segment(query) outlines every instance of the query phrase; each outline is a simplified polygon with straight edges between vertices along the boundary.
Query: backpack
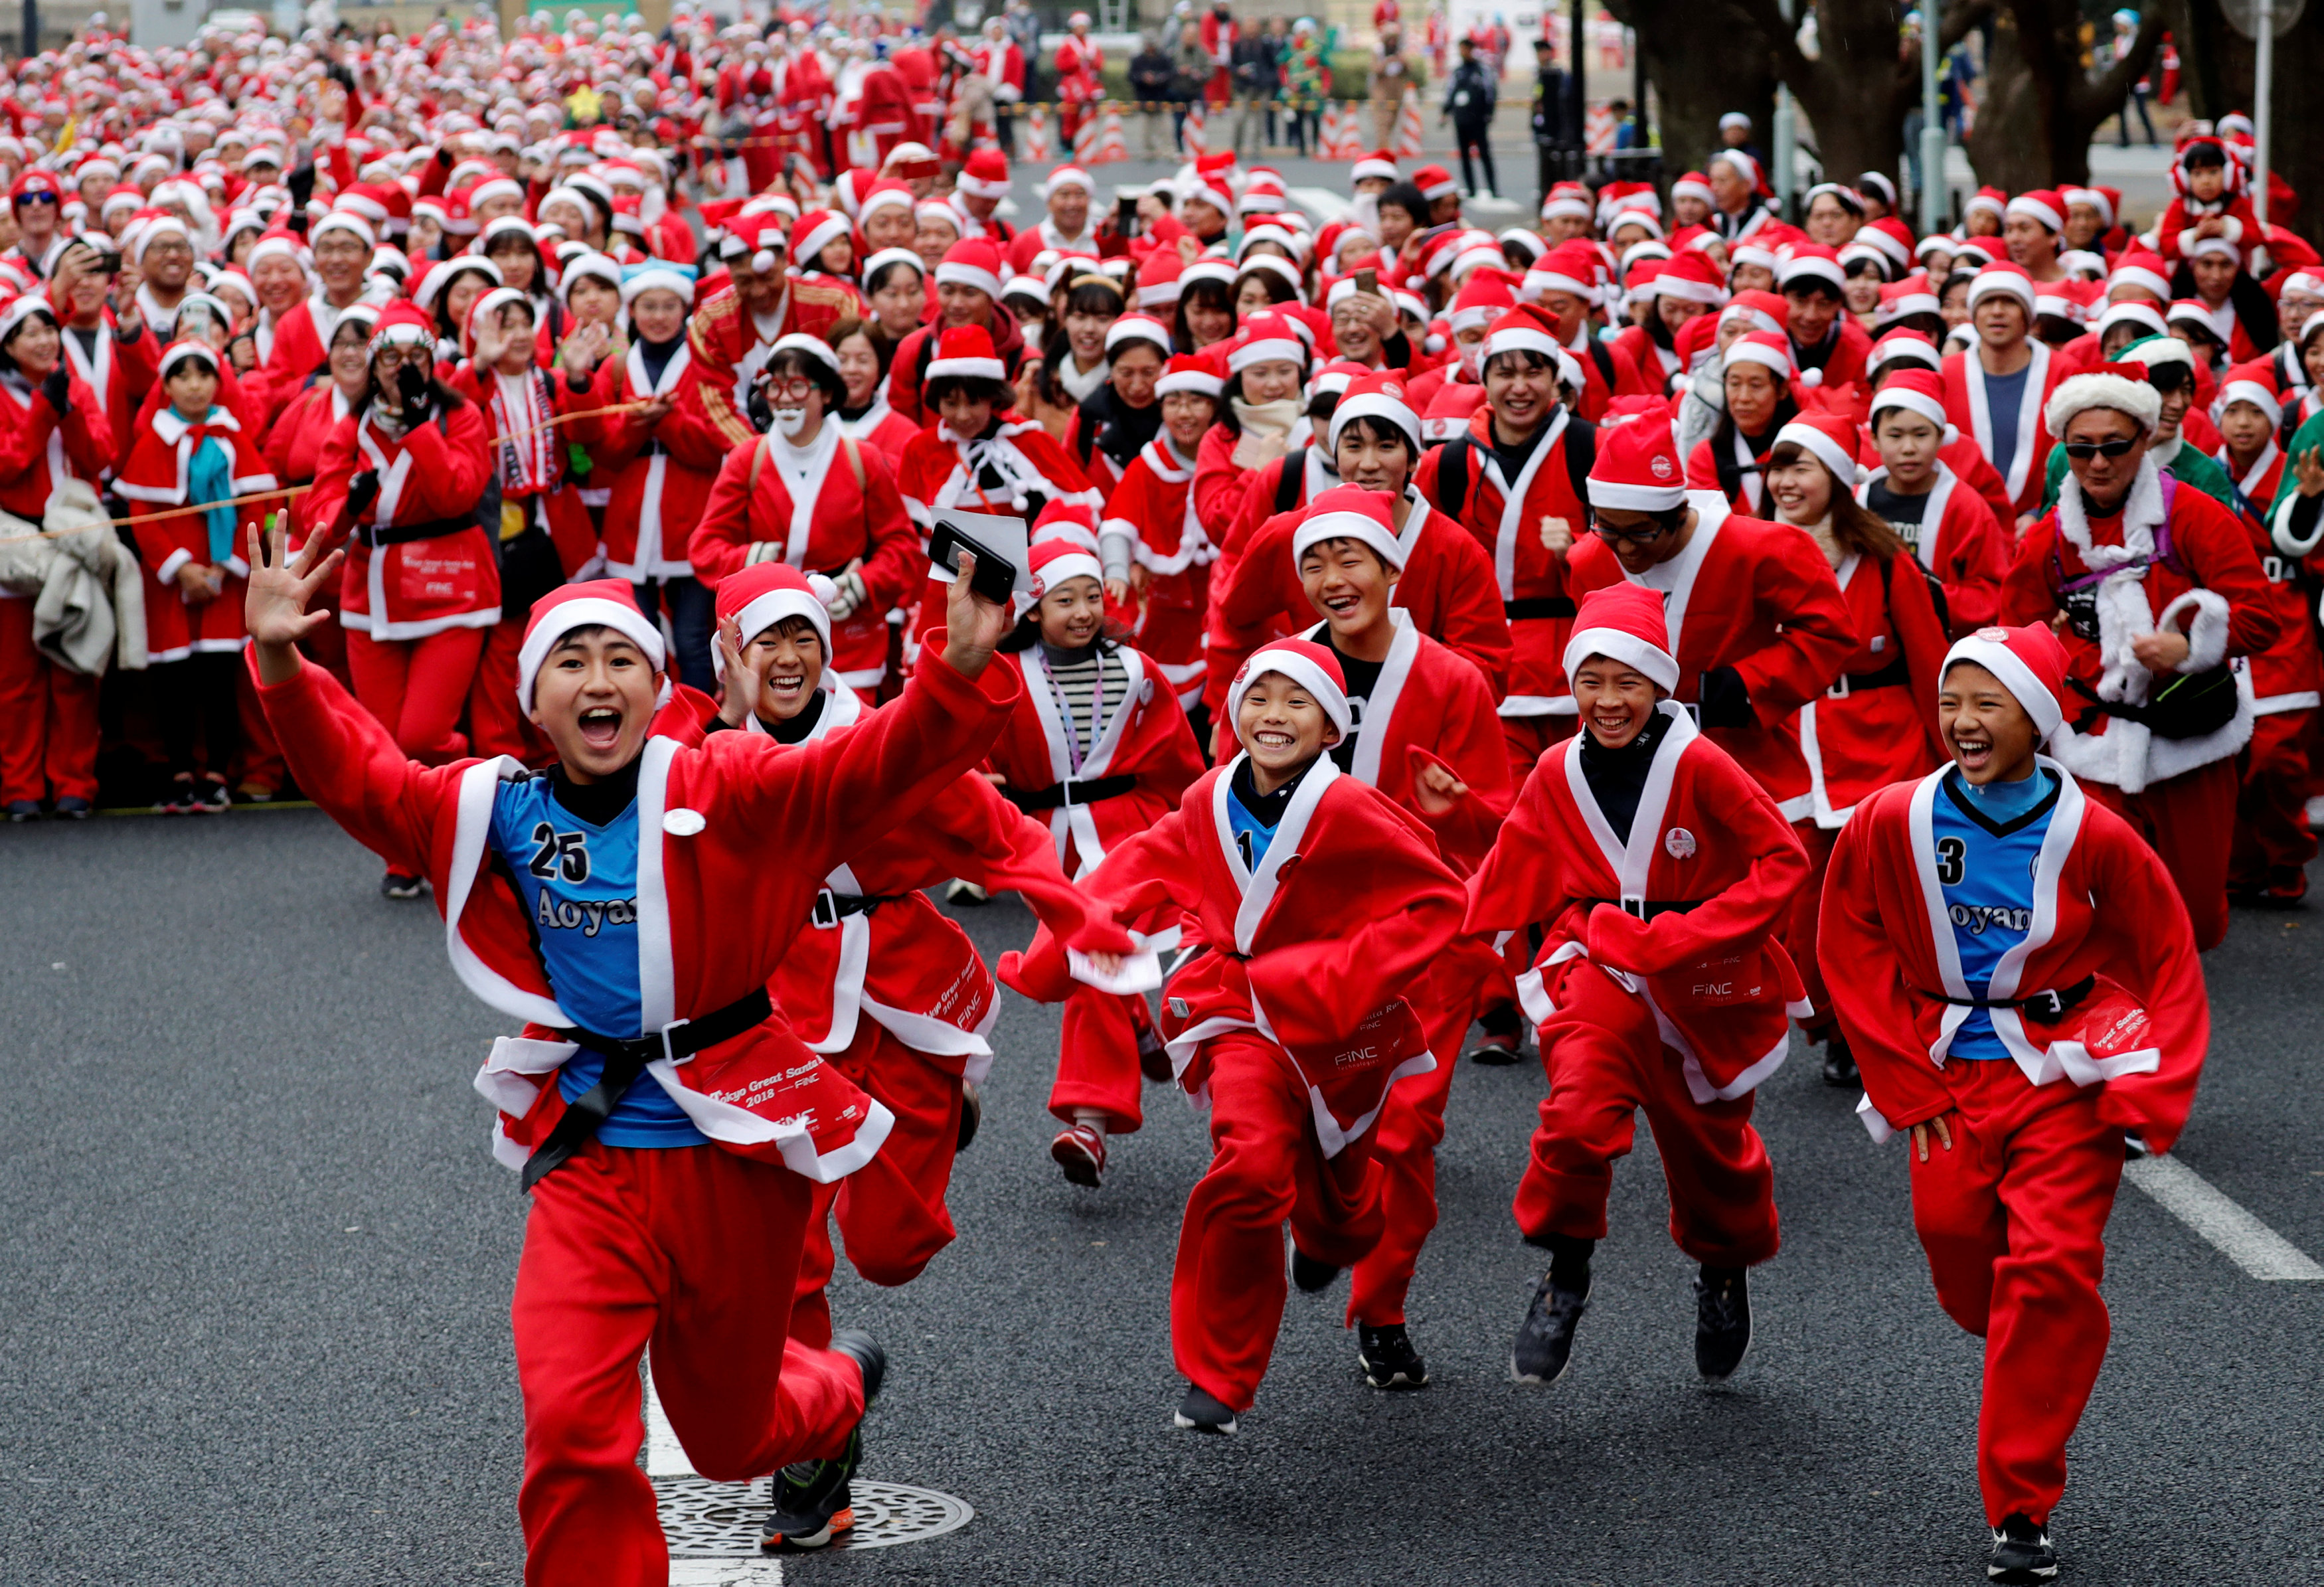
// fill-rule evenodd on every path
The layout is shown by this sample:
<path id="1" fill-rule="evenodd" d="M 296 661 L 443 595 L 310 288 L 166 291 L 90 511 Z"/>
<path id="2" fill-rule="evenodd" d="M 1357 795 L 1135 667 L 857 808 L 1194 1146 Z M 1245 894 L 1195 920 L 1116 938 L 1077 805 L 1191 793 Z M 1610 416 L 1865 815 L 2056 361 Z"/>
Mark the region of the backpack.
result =
<path id="1" fill-rule="evenodd" d="M 1467 503 L 1477 442 L 1472 436 L 1465 434 L 1445 444 L 1440 454 L 1434 505 L 1447 515 L 1459 520 Z M 1570 484 L 1578 500 L 1588 504 L 1588 476 L 1595 457 L 1595 425 L 1570 416 L 1563 439 Z"/>

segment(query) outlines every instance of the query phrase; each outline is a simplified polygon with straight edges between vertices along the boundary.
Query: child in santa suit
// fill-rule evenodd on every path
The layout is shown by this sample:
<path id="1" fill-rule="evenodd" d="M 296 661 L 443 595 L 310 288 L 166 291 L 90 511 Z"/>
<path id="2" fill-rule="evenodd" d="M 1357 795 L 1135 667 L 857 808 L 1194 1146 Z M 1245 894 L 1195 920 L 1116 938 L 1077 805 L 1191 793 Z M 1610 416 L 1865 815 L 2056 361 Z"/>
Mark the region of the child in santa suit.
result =
<path id="1" fill-rule="evenodd" d="M 828 1214 L 835 1211 L 852 1265 L 869 1281 L 892 1287 L 910 1281 L 955 1235 L 945 1200 L 954 1154 L 973 1133 L 964 1083 L 981 1083 L 993 1061 L 989 1038 L 999 1010 L 991 976 L 966 934 L 920 890 L 955 876 L 1020 893 L 1041 919 L 1084 953 L 1127 952 L 1130 939 L 1110 918 L 1095 918 L 1061 871 L 1048 830 L 1014 809 L 987 779 L 971 770 L 936 796 L 910 824 L 852 851 L 832 872 L 769 989 L 800 1039 L 894 1114 L 896 1122 L 875 1160 L 840 1183 L 817 1185 L 800 1268 L 789 1336 L 820 1347 L 832 1338 L 826 1287 L 835 1264 Z M 835 642 L 825 580 L 781 563 L 758 563 L 723 578 L 718 590 L 723 704 L 704 731 L 740 730 L 772 739 L 785 753 L 852 732 L 873 714 L 828 663 Z"/>
<path id="2" fill-rule="evenodd" d="M 2046 625 L 1979 631 L 1947 653 L 1939 710 L 1952 764 L 1868 798 L 1839 839 L 1823 892 L 1821 947 L 1840 1019 L 1859 1062 L 1867 1093 L 1858 1111 L 1876 1140 L 1909 1130 L 1914 1220 L 1944 1311 L 1986 1343 L 1977 1467 L 1992 1538 L 1988 1579 L 2026 1584 L 2054 1580 L 2058 1564 L 2046 1524 L 2065 1487 L 2065 1446 L 2083 1412 L 2107 1349 L 2109 1316 L 2099 1293 L 2104 1231 L 2123 1166 L 2126 1130 L 2165 1151 L 2184 1125 L 2209 1039 L 2208 1005 L 2192 930 L 2170 874 L 2135 830 L 2039 748 L 2067 730 L 2069 657 Z"/>
<path id="3" fill-rule="evenodd" d="M 894 466 L 875 447 L 844 434 L 834 416 L 846 394 L 836 352 L 815 337 L 794 333 L 777 339 L 761 378 L 771 423 L 768 432 L 732 449 L 717 475 L 691 540 L 690 558 L 700 577 L 715 585 L 745 566 L 778 562 L 821 575 L 830 583 L 834 650 L 826 659 L 844 687 L 874 692 L 886 681 L 889 659 L 888 612 L 921 588 L 927 559 L 898 488 Z"/>
<path id="4" fill-rule="evenodd" d="M 1196 780 L 1176 809 L 1116 847 L 1082 882 L 1149 946 L 1131 962 L 1074 964 L 1045 927 L 1024 955 L 1003 955 L 1003 983 L 1045 1001 L 1061 1001 L 1078 978 L 1124 987 L 1159 981 L 1152 937 L 1186 919 L 1201 950 L 1180 964 L 1166 992 L 1166 1026 L 1180 1086 L 1208 1103 L 1214 1159 L 1189 1198 L 1172 1282 L 1172 1333 L 1176 1362 L 1191 1385 L 1174 1418 L 1180 1428 L 1228 1435 L 1254 1400 L 1278 1330 L 1286 1290 L 1282 1228 L 1291 1223 L 1295 1269 L 1310 1289 L 1371 1249 L 1383 1227 L 1372 1131 L 1393 1084 L 1434 1066 L 1414 1010 L 1430 996 L 1435 964 L 1455 942 L 1463 898 L 1425 830 L 1381 794 L 1343 773 L 1325 751 L 1354 728 L 1337 664 L 1328 649 L 1300 639 L 1267 645 L 1249 658 L 1230 695 L 1241 754 Z"/>
<path id="5" fill-rule="evenodd" d="M 1997 608 L 2001 577 L 2009 558 L 2015 531 L 2006 538 L 1986 499 L 1950 467 L 1942 456 L 1952 430 L 1945 411 L 1941 378 L 1932 371 L 1904 367 L 1887 376 L 1870 401 L 1870 435 L 1880 462 L 1855 489 L 1857 499 L 1911 548 L 1921 565 L 1941 581 L 1949 628 L 1959 633 L 1989 623 Z"/>
<path id="6" fill-rule="evenodd" d="M 2161 395 L 2134 367 L 2108 365 L 2061 383 L 2049 402 L 2045 423 L 2066 447 L 2072 475 L 2052 511 L 2026 533 L 2003 586 L 2001 617 L 2009 625 L 2060 621 L 2078 713 L 2060 733 L 2053 753 L 2097 799 L 2124 815 L 2154 848 L 2176 882 L 2202 950 L 2223 941 L 2227 925 L 2227 881 L 2239 787 L 2235 758 L 2253 736 L 2253 687 L 2229 660 L 2266 651 L 2278 639 L 2279 622 L 2249 534 L 2230 512 L 2205 494 L 2160 475 L 2147 449 L 2161 411 Z"/>
<path id="7" fill-rule="evenodd" d="M 241 530 L 258 516 L 256 507 L 222 504 L 194 512 L 165 511 L 272 489 L 275 483 L 255 442 L 233 411 L 219 403 L 221 360 L 206 342 L 174 343 L 161 356 L 160 383 L 168 401 L 139 432 L 123 459 L 114 489 L 133 504 L 133 530 L 145 572 L 147 650 L 172 782 L 157 807 L 176 812 L 226 809 L 229 802 L 226 778 L 241 743 L 237 687 L 238 655 L 243 646 Z M 194 755 L 198 736 L 204 751 L 198 777 Z"/>
<path id="8" fill-rule="evenodd" d="M 1057 538 L 1035 546 L 1032 554 L 1033 602 L 1001 648 L 1001 664 L 1021 678 L 1019 706 L 987 762 L 1002 796 L 1049 830 L 1056 860 L 1068 876 L 1083 880 L 1114 846 L 1147 830 L 1173 808 L 1203 770 L 1202 757 L 1175 693 L 1151 656 L 1103 636 L 1104 598 L 1099 558 L 1070 538 Z M 1163 1077 L 1161 1043 L 1143 997 L 1077 984 L 1065 1002 L 1057 1073 L 1047 1105 L 1065 1127 L 1053 1140 L 1052 1156 L 1068 1181 L 1094 1189 L 1102 1183 L 1110 1136 L 1134 1132 L 1142 1127 L 1141 1058 Z"/>
<path id="9" fill-rule="evenodd" d="M 1329 752 L 1342 770 L 1384 793 L 1431 832 L 1448 867 L 1466 877 L 1489 849 L 1512 798 L 1507 752 L 1489 687 L 1471 661 L 1418 631 L 1409 614 L 1391 604 L 1404 550 L 1389 521 L 1389 498 L 1359 486 L 1343 484 L 1311 502 L 1291 546 L 1311 607 L 1322 621 L 1304 637 L 1331 650 L 1343 678 L 1353 725 Z M 1440 977 L 1443 994 L 1416 1008 L 1437 1067 L 1392 1087 L 1375 1130 L 1375 1155 L 1382 1167 L 1383 1234 L 1379 1243 L 1355 1264 L 1347 1321 L 1359 1330 L 1360 1362 L 1372 1388 L 1416 1389 L 1428 1382 L 1425 1368 L 1406 1329 L 1405 1301 L 1422 1246 L 1437 1222 L 1434 1159 L 1450 1081 L 1477 1001 L 1470 988 Z"/>
<path id="10" fill-rule="evenodd" d="M 659 1396 L 698 1472 L 737 1482 L 801 1461 L 779 1475 L 767 1545 L 818 1545 L 850 1522 L 848 1482 L 884 1359 L 868 1338 L 842 1336 L 830 1352 L 784 1340 L 813 1188 L 862 1165 L 892 1127 L 890 1112 L 809 1054 L 773 1008 L 766 989 L 835 865 L 902 823 L 976 763 L 1013 703 L 1012 679 L 986 667 L 1007 614 L 954 586 L 948 629 L 894 709 L 833 741 L 773 755 L 755 735 L 732 733 L 694 750 L 650 734 L 665 679 L 663 639 L 621 580 L 570 585 L 538 603 L 521 656 L 520 700 L 558 755 L 549 773 L 530 775 L 507 759 L 430 768 L 410 760 L 378 723 L 294 650 L 337 556 L 320 534 L 286 565 L 280 535 L 261 554 L 246 606 L 263 703 L 302 789 L 390 865 L 429 876 L 444 913 L 455 973 L 486 1002 L 526 1022 L 523 1038 L 500 1040 L 476 1084 L 499 1110 L 493 1149 L 533 1194 L 512 1310 L 528 1455 L 519 1505 L 533 1584 L 645 1586 L 669 1578 L 653 1492 L 640 1467 L 639 1358 L 651 1342 Z"/>
<path id="11" fill-rule="evenodd" d="M 1132 638 L 1151 657 L 1194 724 L 1198 743 L 1209 719 L 1201 710 L 1204 678 L 1204 626 L 1209 605 L 1212 567 L 1218 554 L 1195 510 L 1191 484 L 1197 450 L 1218 413 L 1224 384 L 1222 360 L 1199 353 L 1172 355 L 1156 383 L 1162 429 L 1130 462 L 1107 503 L 1098 540 L 1110 597 L 1118 604 L 1135 604 L 1138 614 Z"/>
<path id="12" fill-rule="evenodd" d="M 1551 1084 L 1514 1207 L 1524 1237 L 1553 1257 L 1516 1337 L 1511 1370 L 1519 1382 L 1553 1382 L 1564 1371 L 1590 1292 L 1591 1255 L 1604 1235 L 1613 1161 L 1630 1150 L 1636 1110 L 1646 1110 L 1669 1186 L 1672 1238 L 1700 1267 L 1695 1362 L 1704 1379 L 1724 1380 L 1739 1364 L 1751 1339 L 1746 1269 L 1775 1255 L 1779 1236 L 1768 1157 L 1751 1123 L 1754 1089 L 1784 1060 L 1790 1017 L 1806 1013 L 1803 985 L 1775 934 L 1807 872 L 1806 856 L 1771 798 L 1672 698 L 1683 675 L 1654 593 L 1618 584 L 1583 596 L 1565 654 L 1582 731 L 1549 749 L 1520 792 L 1492 851 L 1470 882 L 1469 931 L 1499 935 L 1545 923 L 1547 934 L 1518 988 Z M 1593 507 L 1636 512 L 1634 490 L 1592 476 Z"/>

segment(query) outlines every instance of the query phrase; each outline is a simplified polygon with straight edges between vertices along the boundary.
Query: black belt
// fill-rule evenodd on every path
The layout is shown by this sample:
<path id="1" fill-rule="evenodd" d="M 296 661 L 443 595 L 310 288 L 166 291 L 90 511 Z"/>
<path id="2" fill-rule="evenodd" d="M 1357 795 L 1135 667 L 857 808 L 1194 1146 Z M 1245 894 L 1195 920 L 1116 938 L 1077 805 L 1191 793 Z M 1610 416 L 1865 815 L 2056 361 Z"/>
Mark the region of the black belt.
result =
<path id="1" fill-rule="evenodd" d="M 2094 988 L 2094 973 L 2061 989 L 2049 989 L 2021 997 L 1998 999 L 1955 998 L 1934 992 L 1923 992 L 1924 996 L 1953 1006 L 1989 1010 L 1997 1008 L 2031 1010 L 2042 1020 L 2054 1021 L 2084 1000 Z"/>
<path id="2" fill-rule="evenodd" d="M 1511 622 L 1533 619 L 1573 618 L 1577 612 L 1576 604 L 1570 598 L 1563 596 L 1544 596 L 1503 601 L 1505 619 Z"/>
<path id="3" fill-rule="evenodd" d="M 383 526 L 369 522 L 360 527 L 361 538 L 366 546 L 376 548 L 451 535 L 477 526 L 474 516 L 427 521 L 416 523 Z"/>
<path id="4" fill-rule="evenodd" d="M 1031 789 L 1001 789 L 1001 794 L 1024 813 L 1028 814 L 1073 806 L 1084 806 L 1129 793 L 1137 786 L 1136 774 L 1125 773 L 1084 780 L 1069 779 L 1062 782 Z"/>
<path id="5" fill-rule="evenodd" d="M 1710 900 L 1686 900 L 1591 899 L 1580 900 L 1589 909 L 1600 904 L 1609 904 L 1643 921 L 1649 921 L 1662 915 L 1689 912 Z"/>
<path id="6" fill-rule="evenodd" d="M 899 895 L 859 895 L 837 894 L 827 888 L 818 892 L 810 913 L 810 923 L 817 928 L 825 929 L 835 927 L 847 917 L 870 914 L 881 905 L 896 901 Z"/>
<path id="7" fill-rule="evenodd" d="M 527 1192 L 592 1138 L 651 1060 L 664 1056 L 675 1061 L 741 1035 L 773 1016 L 773 1004 L 763 985 L 724 1008 L 656 1033 L 632 1039 L 613 1038 L 579 1029 L 560 1030 L 559 1036 L 604 1057 L 600 1081 L 583 1095 L 571 1101 L 547 1140 L 537 1147 L 524 1166 L 520 1185 Z"/>
<path id="8" fill-rule="evenodd" d="M 1844 674 L 1826 691 L 1826 697 L 1839 699 L 1858 691 L 1879 688 L 1906 687 L 1910 684 L 1909 669 L 1905 657 L 1901 653 L 1885 667 L 1874 672 Z"/>

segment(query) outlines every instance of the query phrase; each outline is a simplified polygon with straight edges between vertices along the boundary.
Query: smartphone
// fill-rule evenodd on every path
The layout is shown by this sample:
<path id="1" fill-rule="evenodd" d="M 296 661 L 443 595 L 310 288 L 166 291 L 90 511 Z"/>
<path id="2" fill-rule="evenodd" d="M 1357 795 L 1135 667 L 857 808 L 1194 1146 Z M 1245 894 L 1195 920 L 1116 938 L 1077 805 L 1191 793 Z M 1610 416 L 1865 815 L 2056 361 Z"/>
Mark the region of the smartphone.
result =
<path id="1" fill-rule="evenodd" d="M 987 541 L 999 537 L 973 535 L 948 518 L 939 520 L 930 538 L 929 553 L 933 563 L 957 577 L 960 553 L 964 549 L 977 560 L 970 586 L 975 593 L 996 604 L 1009 605 L 1012 601 L 1018 573 L 1018 565 Z M 1020 523 L 1018 533 L 1024 534 Z"/>
<path id="2" fill-rule="evenodd" d="M 1125 238 L 1136 237 L 1139 234 L 1138 199 L 1135 196 L 1123 195 L 1117 198 L 1116 225 L 1119 235 Z"/>
<path id="3" fill-rule="evenodd" d="M 208 305 L 198 303 L 187 304 L 177 320 L 172 339 L 197 339 L 205 337 L 215 323 Z"/>
<path id="4" fill-rule="evenodd" d="M 1364 267 L 1357 270 L 1354 273 L 1357 291 L 1379 296 L 1378 272 L 1375 267 Z"/>

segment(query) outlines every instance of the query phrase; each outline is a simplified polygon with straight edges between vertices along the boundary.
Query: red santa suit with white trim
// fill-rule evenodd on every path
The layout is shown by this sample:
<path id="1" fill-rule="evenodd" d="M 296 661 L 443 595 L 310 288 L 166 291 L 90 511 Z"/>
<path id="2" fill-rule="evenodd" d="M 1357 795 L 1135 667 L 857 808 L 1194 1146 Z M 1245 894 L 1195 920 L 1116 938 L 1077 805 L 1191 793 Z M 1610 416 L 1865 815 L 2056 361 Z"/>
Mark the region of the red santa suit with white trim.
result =
<path id="1" fill-rule="evenodd" d="M 2043 1524 L 2065 1487 L 2065 1446 L 2084 1409 L 2105 1353 L 2110 1324 L 2099 1291 L 2104 1232 L 2123 1165 L 2126 1130 L 2167 1151 L 2187 1119 L 2209 1039 L 2208 1005 L 2193 932 L 2169 873 L 2131 826 L 2086 792 L 2063 764 L 2041 755 L 2033 774 L 2055 785 L 2034 855 L 2029 881 L 2015 855 L 2007 866 L 2015 939 L 1980 978 L 1967 976 L 1955 922 L 1969 909 L 1950 890 L 1980 880 L 1937 830 L 1975 795 L 1952 766 L 1868 798 L 1839 840 L 1822 896 L 1821 949 L 1837 1010 L 1867 1087 L 1859 1112 L 1877 1140 L 1922 1124 L 1938 1125 L 1910 1156 L 1914 1222 L 1946 1314 L 1986 1342 L 1977 1467 L 1989 1523 L 2015 1514 Z M 1992 673 L 2033 720 L 2037 743 L 2064 731 L 2069 658 L 2045 626 L 1984 630 L 1951 648 L 1946 667 L 1970 661 Z"/>
<path id="2" fill-rule="evenodd" d="M 1203 775 L 1174 811 L 1115 849 L 1083 882 L 1127 926 L 1151 935 L 1182 923 L 1201 950 L 1181 961 L 1166 991 L 1165 1027 L 1179 1085 L 1208 1104 L 1214 1159 L 1189 1199 L 1173 1278 L 1172 1333 L 1177 1365 L 1194 1389 L 1227 1413 L 1209 1428 L 1227 1432 L 1254 1399 L 1279 1328 L 1286 1286 L 1281 1230 L 1288 1219 L 1296 1249 L 1310 1263 L 1347 1266 L 1373 1246 L 1382 1228 L 1372 1131 L 1393 1084 L 1434 1066 L 1407 999 L 1426 996 L 1433 965 L 1455 941 L 1462 895 L 1423 827 L 1322 753 L 1269 796 L 1259 794 L 1248 754 Z M 1265 646 L 1250 659 L 1230 697 L 1270 672 L 1288 678 L 1342 732 L 1351 724 L 1336 662 L 1323 648 L 1293 639 Z M 1065 951 L 1044 928 L 1024 956 L 1003 955 L 1001 979 L 1028 994 L 1056 1001 L 1073 984 Z"/>
<path id="3" fill-rule="evenodd" d="M 724 734 L 696 751 L 652 736 L 635 762 L 632 805 L 596 835 L 628 826 L 634 852 L 634 899 L 609 900 L 598 918 L 635 929 L 635 987 L 558 983 L 512 871 L 523 866 L 550 920 L 580 937 L 588 909 L 548 890 L 586 882 L 592 867 L 566 854 L 604 836 L 552 837 L 540 854 L 507 853 L 496 829 L 503 803 L 570 788 L 503 759 L 429 769 L 415 763 L 318 667 L 306 665 L 259 692 L 302 789 L 392 868 L 431 880 L 456 974 L 490 1006 L 526 1022 L 523 1037 L 499 1038 L 475 1084 L 499 1109 L 493 1150 L 535 1191 L 512 1307 L 528 1453 L 520 1502 L 530 1582 L 643 1583 L 666 1580 L 668 1559 L 651 1488 L 639 1466 L 638 1360 L 651 1339 L 658 1393 L 697 1472 L 744 1481 L 793 1460 L 836 1457 L 863 1412 L 862 1380 L 848 1361 L 784 1338 L 812 1188 L 866 1162 L 891 1129 L 891 1115 L 807 1051 L 764 992 L 832 871 L 851 850 L 911 819 L 933 795 L 974 766 L 1015 700 L 1008 673 L 965 678 L 933 650 L 893 710 L 833 741 L 776 756 L 752 734 Z M 707 1144 L 642 1149 L 595 1140 L 588 1109 L 573 1114 L 559 1073 L 577 1057 L 600 1075 L 621 1064 Z M 663 641 L 622 582 L 569 585 L 537 604 L 521 666 L 521 704 L 556 641 L 576 627 L 611 627 L 662 670 Z M 607 992 L 632 996 L 639 1031 L 590 1034 L 564 1006 Z M 715 1032 L 745 1021 L 696 1050 L 687 1027 Z"/>

